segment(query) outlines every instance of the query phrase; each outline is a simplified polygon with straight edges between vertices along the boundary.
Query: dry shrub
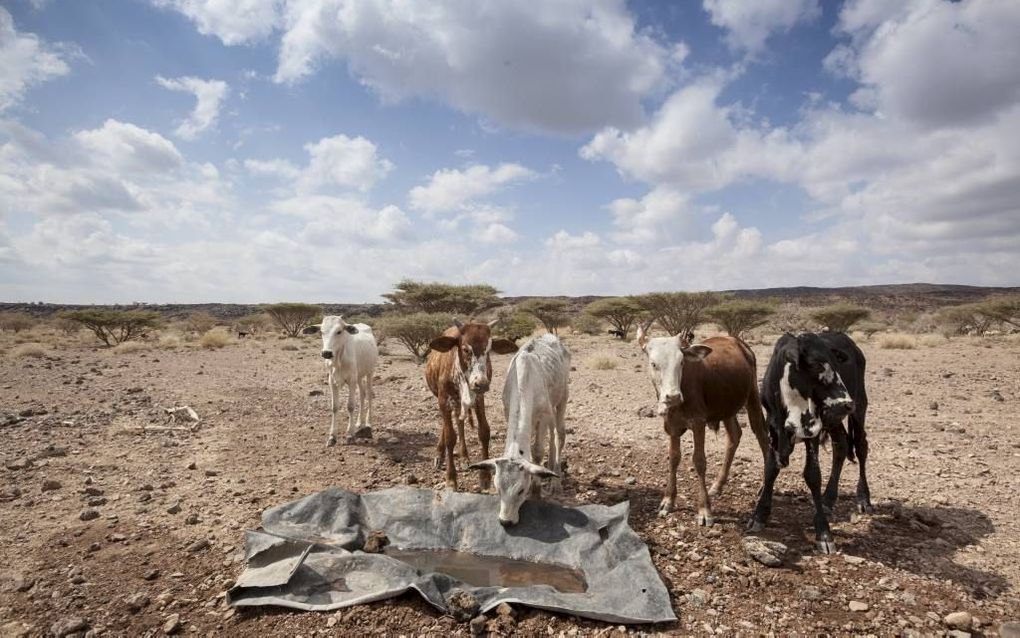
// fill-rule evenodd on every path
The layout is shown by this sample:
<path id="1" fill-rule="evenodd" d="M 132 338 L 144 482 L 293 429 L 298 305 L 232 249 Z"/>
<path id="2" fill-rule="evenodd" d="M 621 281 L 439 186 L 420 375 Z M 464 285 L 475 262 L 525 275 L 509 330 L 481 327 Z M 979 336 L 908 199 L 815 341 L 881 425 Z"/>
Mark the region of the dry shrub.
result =
<path id="1" fill-rule="evenodd" d="M 904 350 L 909 349 L 913 349 L 917 347 L 917 341 L 914 336 L 908 334 L 898 333 L 891 333 L 881 335 L 878 340 L 880 349 L 899 349 Z"/>
<path id="2" fill-rule="evenodd" d="M 34 358 L 42 358 L 47 356 L 48 352 L 42 344 L 33 342 L 34 343 L 24 343 L 13 348 L 10 353 L 13 358 L 23 358 L 27 357 Z"/>
<path id="3" fill-rule="evenodd" d="M 945 344 L 948 342 L 948 338 L 939 334 L 924 334 L 918 337 L 918 344 L 925 347 L 937 347 Z"/>
<path id="4" fill-rule="evenodd" d="M 147 351 L 151 349 L 151 345 L 145 342 L 133 341 L 125 341 L 113 347 L 112 350 L 113 354 L 121 355 L 132 354 Z"/>
<path id="5" fill-rule="evenodd" d="M 295 343 L 291 342 L 287 342 L 282 345 L 280 349 L 284 351 L 299 351 L 299 346 Z"/>
<path id="6" fill-rule="evenodd" d="M 224 328 L 214 328 L 204 333 L 199 341 L 201 347 L 208 349 L 217 349 L 222 348 L 230 344 L 233 340 L 231 335 Z"/>
<path id="7" fill-rule="evenodd" d="M 177 334 L 170 333 L 172 334 L 164 334 L 159 337 L 158 345 L 159 349 L 172 350 L 182 346 L 183 342 L 182 338 Z"/>
<path id="8" fill-rule="evenodd" d="M 863 342 L 868 341 L 868 335 L 862 331 L 852 331 L 848 336 L 855 342 L 859 343 Z"/>
<path id="9" fill-rule="evenodd" d="M 611 370 L 616 369 L 618 363 L 616 359 L 608 355 L 602 354 L 593 356 L 589 359 L 588 363 L 591 368 L 597 370 Z"/>

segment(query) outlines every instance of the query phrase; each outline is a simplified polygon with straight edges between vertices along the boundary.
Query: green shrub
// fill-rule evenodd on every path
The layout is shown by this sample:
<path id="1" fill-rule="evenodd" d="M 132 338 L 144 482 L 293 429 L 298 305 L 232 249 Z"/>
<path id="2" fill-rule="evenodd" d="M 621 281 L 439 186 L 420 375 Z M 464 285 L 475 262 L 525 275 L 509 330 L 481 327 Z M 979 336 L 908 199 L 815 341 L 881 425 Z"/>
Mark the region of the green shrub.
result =
<path id="1" fill-rule="evenodd" d="M 90 331 L 101 341 L 108 346 L 114 345 L 140 337 L 145 335 L 148 331 L 159 327 L 161 323 L 161 317 L 158 312 L 135 310 L 128 311 L 94 308 L 71 311 L 63 311 L 59 316 L 78 323 Z"/>
<path id="2" fill-rule="evenodd" d="M 720 326 L 730 335 L 736 337 L 742 337 L 746 332 L 766 323 L 771 316 L 775 314 L 775 308 L 769 304 L 747 300 L 729 300 L 706 310 L 706 316 Z"/>
<path id="3" fill-rule="evenodd" d="M 572 329 L 577 332 L 590 335 L 597 335 L 602 334 L 603 327 L 600 319 L 586 312 L 583 312 L 572 319 L 570 324 Z"/>
<path id="4" fill-rule="evenodd" d="M 833 332 L 847 332 L 856 323 L 869 317 L 871 313 L 868 309 L 848 303 L 838 303 L 818 309 L 810 313 L 810 317 L 823 327 Z"/>

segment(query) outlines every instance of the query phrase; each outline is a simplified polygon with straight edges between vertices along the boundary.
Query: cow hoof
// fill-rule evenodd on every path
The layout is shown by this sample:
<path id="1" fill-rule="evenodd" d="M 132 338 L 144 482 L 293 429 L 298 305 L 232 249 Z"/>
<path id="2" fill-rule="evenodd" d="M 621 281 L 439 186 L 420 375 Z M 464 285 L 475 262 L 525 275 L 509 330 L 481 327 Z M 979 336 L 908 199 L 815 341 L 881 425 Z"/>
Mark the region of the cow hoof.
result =
<path id="1" fill-rule="evenodd" d="M 698 513 L 696 517 L 696 521 L 699 526 L 711 527 L 714 522 L 711 514 L 705 511 L 703 511 Z"/>
<path id="2" fill-rule="evenodd" d="M 709 497 L 716 497 L 722 494 L 723 490 L 723 485 L 713 485 L 708 492 Z"/>
<path id="3" fill-rule="evenodd" d="M 759 533 L 763 531 L 765 527 L 764 523 L 754 518 L 753 518 L 747 523 L 746 530 L 748 533 L 755 534 Z"/>
<path id="4" fill-rule="evenodd" d="M 351 445 L 355 443 L 355 437 L 351 435 L 347 435 L 344 439 L 344 445 Z"/>
<path id="5" fill-rule="evenodd" d="M 561 479 L 557 478 L 550 479 L 547 487 L 547 491 L 549 495 L 557 497 L 561 495 L 563 490 L 562 485 Z"/>
<path id="6" fill-rule="evenodd" d="M 857 511 L 862 514 L 873 514 L 874 509 L 870 501 L 862 500 L 858 502 L 857 507 Z"/>
<path id="7" fill-rule="evenodd" d="M 657 511 L 658 516 L 664 517 L 674 511 L 674 504 L 672 500 L 664 498 L 661 502 L 659 507 Z"/>
<path id="8" fill-rule="evenodd" d="M 458 485 L 456 480 L 449 480 L 449 478 L 446 482 L 446 489 L 454 491 L 458 491 Z"/>
<path id="9" fill-rule="evenodd" d="M 836 553 L 836 545 L 834 540 L 820 540 L 816 541 L 818 552 L 822 554 L 832 554 Z"/>
<path id="10" fill-rule="evenodd" d="M 337 441 L 335 437 L 330 435 L 327 439 L 326 446 L 328 447 L 332 447 L 336 445 Z"/>
<path id="11" fill-rule="evenodd" d="M 443 469 L 443 461 L 442 457 L 436 457 L 434 460 L 434 468 L 435 470 L 439 470 Z"/>
<path id="12" fill-rule="evenodd" d="M 823 512 L 827 518 L 831 517 L 833 513 L 833 506 L 831 505 L 823 504 L 822 508 Z"/>

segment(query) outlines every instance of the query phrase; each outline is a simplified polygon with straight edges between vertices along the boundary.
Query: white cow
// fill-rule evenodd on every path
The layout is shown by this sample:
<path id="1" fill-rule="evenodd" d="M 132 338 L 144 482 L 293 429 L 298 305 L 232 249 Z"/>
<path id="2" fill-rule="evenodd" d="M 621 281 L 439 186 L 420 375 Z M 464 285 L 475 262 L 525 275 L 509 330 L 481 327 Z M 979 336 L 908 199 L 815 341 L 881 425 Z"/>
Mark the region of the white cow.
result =
<path id="1" fill-rule="evenodd" d="M 468 467 L 476 469 L 490 469 L 494 474 L 496 487 L 500 498 L 499 521 L 504 527 L 518 523 L 520 507 L 530 494 L 537 497 L 540 493 L 540 484 L 533 481 L 535 477 L 552 478 L 551 492 L 558 493 L 561 488 L 560 477 L 565 436 L 565 414 L 568 397 L 568 379 L 571 355 L 555 335 L 546 334 L 529 340 L 511 360 L 503 390 L 504 411 L 507 422 L 506 448 L 501 458 L 483 460 Z M 548 456 L 543 467 L 543 444 L 548 434 Z"/>
<path id="2" fill-rule="evenodd" d="M 372 381 L 378 357 L 378 349 L 371 327 L 366 324 L 347 324 L 341 316 L 325 316 L 320 324 L 306 327 L 303 331 L 308 334 L 320 331 L 323 342 L 321 355 L 324 359 L 327 367 L 331 401 L 331 423 L 327 446 L 336 445 L 336 424 L 339 400 L 340 385 L 347 385 L 349 392 L 347 404 L 349 421 L 344 443 L 350 443 L 358 436 L 371 437 L 371 410 L 373 394 Z M 355 387 L 357 386 L 359 414 L 356 422 L 354 417 L 355 405 Z"/>

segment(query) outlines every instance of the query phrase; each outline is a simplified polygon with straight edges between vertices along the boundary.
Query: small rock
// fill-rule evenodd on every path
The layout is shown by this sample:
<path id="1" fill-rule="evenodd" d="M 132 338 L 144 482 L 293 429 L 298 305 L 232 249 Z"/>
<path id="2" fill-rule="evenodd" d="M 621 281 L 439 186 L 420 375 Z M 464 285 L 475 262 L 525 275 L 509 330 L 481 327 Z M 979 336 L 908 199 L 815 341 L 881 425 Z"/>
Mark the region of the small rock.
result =
<path id="1" fill-rule="evenodd" d="M 808 585 L 801 588 L 799 592 L 800 599 L 811 601 L 817 601 L 822 599 L 822 593 L 819 588 L 811 585 Z"/>
<path id="2" fill-rule="evenodd" d="M 99 518 L 100 514 L 97 510 L 93 509 L 85 509 L 80 512 L 79 517 L 80 520 L 85 521 L 93 520 Z"/>
<path id="3" fill-rule="evenodd" d="M 510 604 L 504 602 L 497 606 L 495 610 L 496 614 L 502 617 L 508 617 L 506 618 L 516 619 L 516 612 Z"/>
<path id="4" fill-rule="evenodd" d="M 155 569 L 149 569 L 142 575 L 143 579 L 147 581 L 151 581 L 157 579 L 160 574 L 159 570 Z"/>
<path id="5" fill-rule="evenodd" d="M 383 552 L 383 548 L 391 543 L 383 530 L 375 530 L 370 533 L 363 546 L 362 551 L 374 554 Z"/>
<path id="6" fill-rule="evenodd" d="M 14 578 L 13 585 L 14 590 L 18 592 L 25 592 L 31 589 L 34 585 L 36 581 L 34 578 L 19 575 Z"/>
<path id="7" fill-rule="evenodd" d="M 178 514 L 181 510 L 180 503 L 178 502 L 173 504 L 166 510 L 168 514 Z"/>
<path id="8" fill-rule="evenodd" d="M 62 484 L 60 481 L 53 479 L 48 479 L 43 481 L 41 488 L 41 491 L 45 492 L 50 491 L 58 490 L 62 488 Z"/>
<path id="9" fill-rule="evenodd" d="M 86 620 L 80 617 L 74 616 L 70 616 L 58 620 L 52 624 L 49 630 L 50 635 L 60 638 L 74 634 L 83 632 L 88 629 L 88 624 Z"/>
<path id="10" fill-rule="evenodd" d="M 197 469 L 197 465 L 195 461 L 191 461 L 185 468 L 189 470 L 193 470 Z"/>
<path id="11" fill-rule="evenodd" d="M 410 485 L 415 485 L 419 483 L 419 480 L 417 476 L 413 474 L 408 474 L 404 479 L 405 484 Z"/>
<path id="12" fill-rule="evenodd" d="M 102 506 L 107 504 L 108 500 L 104 497 L 100 496 L 98 497 L 94 497 L 87 499 L 86 503 L 89 507 L 93 508 Z"/>
<path id="13" fill-rule="evenodd" d="M 187 515 L 185 522 L 186 524 L 193 525 L 199 523 L 200 519 L 198 515 L 194 513 Z"/>
<path id="14" fill-rule="evenodd" d="M 627 485 L 634 485 L 638 482 L 636 478 L 632 476 L 628 476 L 623 482 Z"/>
<path id="15" fill-rule="evenodd" d="M 204 473 L 205 473 L 205 476 L 210 477 L 215 477 L 219 475 L 221 473 L 217 470 L 213 469 L 206 469 Z"/>
<path id="16" fill-rule="evenodd" d="M 446 600 L 448 610 L 455 619 L 460 622 L 469 622 L 477 613 L 480 605 L 476 597 L 470 593 L 459 589 L 454 591 L 450 597 Z"/>
<path id="17" fill-rule="evenodd" d="M 391 436 L 385 439 L 385 443 L 391 445 L 395 445 L 399 444 L 400 440 L 399 438 L 394 436 Z"/>
<path id="18" fill-rule="evenodd" d="M 844 555 L 843 557 L 845 562 L 852 565 L 859 565 L 865 563 L 865 558 L 861 557 L 849 555 Z"/>
<path id="19" fill-rule="evenodd" d="M 18 470 L 27 469 L 32 463 L 31 459 L 25 457 L 14 459 L 5 461 L 5 467 L 9 470 L 15 471 Z"/>
<path id="20" fill-rule="evenodd" d="M 783 544 L 778 542 L 765 540 L 754 536 L 748 536 L 743 539 L 743 545 L 746 553 L 752 558 L 762 564 L 771 567 L 777 567 L 782 565 L 783 559 L 787 551 L 787 547 Z"/>
<path id="21" fill-rule="evenodd" d="M 899 584 L 895 581 L 888 577 L 882 577 L 878 582 L 878 586 L 882 589 L 889 591 L 894 591 L 899 588 Z"/>
<path id="22" fill-rule="evenodd" d="M 867 612 L 870 608 L 869 604 L 861 601 L 853 600 L 849 602 L 849 610 L 853 612 Z"/>
<path id="23" fill-rule="evenodd" d="M 327 628 L 331 628 L 335 626 L 339 620 L 337 616 L 333 615 L 328 618 L 326 624 Z M 321 394 L 321 391 L 318 392 Z"/>
<path id="24" fill-rule="evenodd" d="M 22 622 L 15 621 L 0 624 L 0 635 L 4 638 L 24 638 L 39 632 L 35 632 L 32 626 Z"/>
<path id="25" fill-rule="evenodd" d="M 204 538 L 195 541 L 187 546 L 186 550 L 190 553 L 194 553 L 205 549 L 209 547 L 209 541 Z"/>
<path id="26" fill-rule="evenodd" d="M 487 618 L 483 613 L 471 619 L 469 627 L 472 636 L 481 636 L 485 631 L 485 625 L 487 621 Z"/>
<path id="27" fill-rule="evenodd" d="M 933 401 L 928 405 L 929 409 L 933 411 L 937 411 L 939 409 L 939 405 L 937 401 Z"/>
<path id="28" fill-rule="evenodd" d="M 172 635 L 179 631 L 181 627 L 180 615 L 176 613 L 168 616 L 162 627 L 164 634 L 168 635 Z"/>
<path id="29" fill-rule="evenodd" d="M 149 604 L 149 600 L 148 596 L 141 592 L 136 593 L 125 598 L 125 603 L 128 610 L 132 613 L 137 613 Z"/>
<path id="30" fill-rule="evenodd" d="M 317 389 L 309 391 L 308 396 L 313 397 L 319 396 L 323 396 L 324 395 L 324 391 L 320 389 Z"/>
<path id="31" fill-rule="evenodd" d="M 637 411 L 638 417 L 649 418 L 654 418 L 656 415 L 656 410 L 655 406 L 651 405 L 647 405 L 640 407 Z"/>
<path id="32" fill-rule="evenodd" d="M 959 611 L 948 614 L 943 618 L 943 622 L 948 626 L 956 629 L 969 630 L 972 626 L 972 618 L 971 614 L 965 611 Z"/>
<path id="33" fill-rule="evenodd" d="M 102 489 L 90 485 L 83 489 L 83 494 L 87 496 L 101 496 L 105 493 Z"/>

